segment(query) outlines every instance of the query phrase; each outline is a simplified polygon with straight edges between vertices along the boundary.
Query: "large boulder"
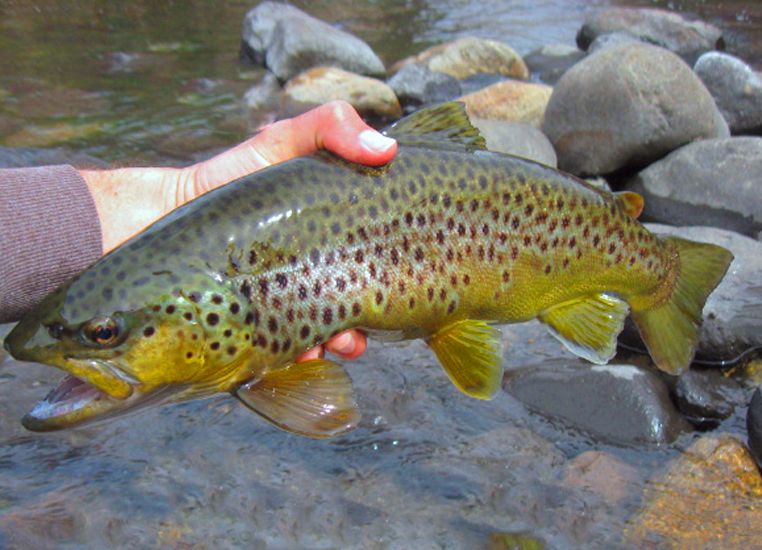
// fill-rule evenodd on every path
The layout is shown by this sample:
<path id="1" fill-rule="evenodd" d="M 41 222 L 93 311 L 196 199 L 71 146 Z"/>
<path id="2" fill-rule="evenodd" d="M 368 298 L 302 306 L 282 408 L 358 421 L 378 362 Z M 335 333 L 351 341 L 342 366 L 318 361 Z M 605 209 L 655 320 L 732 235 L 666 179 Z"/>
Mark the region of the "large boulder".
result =
<path id="1" fill-rule="evenodd" d="M 733 133 L 762 133 L 762 77 L 743 61 L 733 56 L 718 52 L 708 52 L 699 58 L 694 67 L 695 72 L 703 82 L 711 94 Z"/>
<path id="2" fill-rule="evenodd" d="M 518 53 L 506 44 L 492 40 L 467 37 L 432 47 L 416 55 L 397 62 L 392 68 L 392 72 L 396 72 L 409 63 L 416 63 L 426 65 L 432 71 L 445 73 L 460 80 L 479 73 L 498 74 L 519 79 L 527 79 L 529 75 L 528 68 Z"/>
<path id="3" fill-rule="evenodd" d="M 387 119 L 398 118 L 402 115 L 402 109 L 396 96 L 390 87 L 382 81 L 362 76 L 332 67 L 318 67 L 306 71 L 288 82 L 281 95 L 281 117 L 288 117 L 297 115 L 329 101 L 341 99 L 347 101 L 364 116 Z"/>
<path id="4" fill-rule="evenodd" d="M 709 93 L 687 64 L 674 54 L 656 46 L 636 43 L 606 48 L 578 63 L 565 73 L 555 87 L 545 113 L 544 132 L 551 140 L 558 154 L 560 168 L 579 175 L 607 174 L 621 169 L 645 165 L 686 143 L 698 139 L 729 136 L 728 128 Z"/>
<path id="5" fill-rule="evenodd" d="M 687 225 L 696 224 L 717 226 L 753 236 L 762 229 L 762 137 L 735 137 L 722 139 L 700 141 L 686 145 L 646 168 L 628 183 L 628 188 L 642 194 L 645 199 L 644 219 L 674 225 Z"/>
<path id="6" fill-rule="evenodd" d="M 546 85 L 512 80 L 506 80 L 461 97 L 460 101 L 464 102 L 468 113 L 472 117 L 528 124 L 539 128 L 542 124 L 546 107 L 553 91 L 552 87 Z"/>
<path id="7" fill-rule="evenodd" d="M 584 50 L 600 35 L 617 32 L 629 34 L 642 41 L 663 47 L 679 55 L 692 64 L 698 56 L 707 51 L 725 48 L 721 30 L 714 26 L 700 21 L 689 21 L 677 13 L 658 9 L 610 8 L 590 13 L 577 35 L 577 42 L 580 48 Z"/>
<path id="8" fill-rule="evenodd" d="M 368 45 L 358 38 L 309 15 L 290 5 L 273 2 L 263 2 L 246 14 L 243 25 L 242 48 L 242 57 L 246 60 L 267 66 L 283 82 L 305 70 L 317 66 L 336 66 L 355 73 L 377 76 L 385 75 L 384 65 Z"/>

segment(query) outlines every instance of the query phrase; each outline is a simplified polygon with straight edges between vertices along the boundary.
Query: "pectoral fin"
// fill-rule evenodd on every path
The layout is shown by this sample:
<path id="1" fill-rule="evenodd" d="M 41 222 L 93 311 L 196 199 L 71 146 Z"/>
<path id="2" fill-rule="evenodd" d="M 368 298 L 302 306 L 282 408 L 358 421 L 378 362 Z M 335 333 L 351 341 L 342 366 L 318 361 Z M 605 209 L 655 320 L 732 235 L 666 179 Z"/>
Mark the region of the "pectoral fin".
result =
<path id="1" fill-rule="evenodd" d="M 318 359 L 299 363 L 294 363 L 277 370 L 269 372 L 260 379 L 241 386 L 235 395 L 248 407 L 281 429 L 314 438 L 327 438 L 343 434 L 356 426 L 361 417 L 353 396 L 350 379 L 342 367 L 325 359 Z"/>
<path id="2" fill-rule="evenodd" d="M 483 321 L 465 320 L 448 325 L 432 336 L 428 341 L 452 382 L 463 392 L 469 396 L 485 400 L 492 399 L 500 388 L 503 374 L 502 363 L 502 350 L 500 332 Z"/>
<path id="3" fill-rule="evenodd" d="M 606 364 L 616 353 L 616 340 L 623 327 L 624 321 L 629 311 L 629 304 L 616 297 L 606 293 L 562 303 L 540 314 L 539 319 L 549 327 L 551 333 L 557 338 L 573 353 L 596 364 Z"/>

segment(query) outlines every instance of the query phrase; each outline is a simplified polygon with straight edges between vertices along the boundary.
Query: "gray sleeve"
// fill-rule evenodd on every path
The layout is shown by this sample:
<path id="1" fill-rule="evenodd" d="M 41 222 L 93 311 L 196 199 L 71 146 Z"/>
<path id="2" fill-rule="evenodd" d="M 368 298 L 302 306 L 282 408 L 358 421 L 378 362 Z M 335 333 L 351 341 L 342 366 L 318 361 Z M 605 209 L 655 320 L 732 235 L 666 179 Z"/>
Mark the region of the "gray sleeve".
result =
<path id="1" fill-rule="evenodd" d="M 102 253 L 101 229 L 94 201 L 85 182 L 72 166 L 61 165 L 35 168 L 11 169 L 0 169 L 0 323 L 18 320 L 50 292 L 98 259 Z"/>

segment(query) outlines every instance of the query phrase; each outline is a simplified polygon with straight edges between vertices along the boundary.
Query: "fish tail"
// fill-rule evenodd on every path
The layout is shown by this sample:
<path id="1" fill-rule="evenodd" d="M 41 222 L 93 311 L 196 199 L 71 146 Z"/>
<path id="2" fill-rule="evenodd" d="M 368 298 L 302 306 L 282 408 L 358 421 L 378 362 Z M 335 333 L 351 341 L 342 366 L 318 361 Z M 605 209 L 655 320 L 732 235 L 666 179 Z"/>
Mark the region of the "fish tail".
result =
<path id="1" fill-rule="evenodd" d="M 671 294 L 667 300 L 652 309 L 633 311 L 632 316 L 655 364 L 663 371 L 673 374 L 678 374 L 688 368 L 693 359 L 698 341 L 698 333 L 702 320 L 702 310 L 709 295 L 720 282 L 733 259 L 731 252 L 724 248 L 713 244 L 699 243 L 676 237 L 667 237 L 665 241 L 676 248 L 679 258 L 678 274 Z"/>

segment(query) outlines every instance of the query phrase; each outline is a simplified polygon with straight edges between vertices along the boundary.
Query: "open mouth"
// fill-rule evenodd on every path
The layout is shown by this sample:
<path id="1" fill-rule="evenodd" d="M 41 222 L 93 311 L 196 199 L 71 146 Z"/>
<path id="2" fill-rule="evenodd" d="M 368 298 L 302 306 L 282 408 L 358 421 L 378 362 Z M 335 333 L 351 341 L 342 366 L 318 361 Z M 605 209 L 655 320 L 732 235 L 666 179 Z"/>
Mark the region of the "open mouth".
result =
<path id="1" fill-rule="evenodd" d="M 22 418 L 22 423 L 25 428 L 34 431 L 49 431 L 74 426 L 104 415 L 115 408 L 120 402 L 94 386 L 72 375 L 66 375 L 63 379 L 44 399 L 37 403 L 31 411 Z"/>

